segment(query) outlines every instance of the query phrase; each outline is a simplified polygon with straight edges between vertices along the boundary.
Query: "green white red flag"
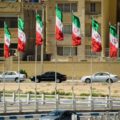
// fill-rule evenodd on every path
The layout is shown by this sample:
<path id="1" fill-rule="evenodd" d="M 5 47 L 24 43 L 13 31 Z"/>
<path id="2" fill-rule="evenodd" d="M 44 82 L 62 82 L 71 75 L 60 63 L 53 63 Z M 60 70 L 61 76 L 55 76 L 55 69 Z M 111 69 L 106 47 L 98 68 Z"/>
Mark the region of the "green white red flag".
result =
<path id="1" fill-rule="evenodd" d="M 57 4 L 56 7 L 56 40 L 60 40 L 59 41 L 63 40 L 63 16 L 62 12 L 58 6 Z"/>
<path id="2" fill-rule="evenodd" d="M 6 58 L 10 57 L 10 49 L 9 48 L 11 39 L 11 35 L 8 28 L 7 24 L 4 22 L 4 57 Z"/>
<path id="3" fill-rule="evenodd" d="M 110 57 L 117 57 L 118 51 L 118 46 L 119 42 L 118 44 L 117 30 L 114 26 L 110 25 L 110 30 L 108 31 L 110 31 L 109 35 L 110 39 L 110 52 L 109 50 L 110 54 Z"/>
<path id="4" fill-rule="evenodd" d="M 42 45 L 43 37 L 43 32 L 42 34 L 43 30 L 43 24 L 42 19 L 39 14 L 36 14 L 36 45 Z"/>
<path id="5" fill-rule="evenodd" d="M 26 36 L 24 32 L 24 23 L 23 19 L 19 18 L 18 19 L 18 51 L 23 52 L 25 51 L 26 41 Z"/>
<path id="6" fill-rule="evenodd" d="M 102 48 L 101 41 L 101 37 L 99 33 L 100 26 L 99 26 L 98 22 L 93 19 L 92 20 L 92 51 L 95 52 L 101 52 Z"/>
<path id="7" fill-rule="evenodd" d="M 80 27 L 80 21 L 78 17 L 72 14 L 72 45 L 75 46 L 81 45 L 81 40 Z"/>

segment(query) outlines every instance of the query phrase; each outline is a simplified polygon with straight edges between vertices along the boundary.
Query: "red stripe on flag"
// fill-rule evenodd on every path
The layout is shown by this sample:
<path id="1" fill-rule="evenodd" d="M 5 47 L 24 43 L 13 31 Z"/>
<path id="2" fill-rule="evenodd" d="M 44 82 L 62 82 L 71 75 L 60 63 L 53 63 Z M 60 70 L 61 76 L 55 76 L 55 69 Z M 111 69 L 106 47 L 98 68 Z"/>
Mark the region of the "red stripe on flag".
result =
<path id="1" fill-rule="evenodd" d="M 81 39 L 78 35 L 77 37 L 73 32 L 72 34 L 72 45 L 75 46 L 81 45 Z"/>
<path id="2" fill-rule="evenodd" d="M 62 41 L 63 39 L 63 34 L 56 25 L 56 40 Z"/>
<path id="3" fill-rule="evenodd" d="M 18 51 L 24 52 L 25 50 L 25 43 L 23 42 L 18 38 Z"/>
<path id="4" fill-rule="evenodd" d="M 101 43 L 98 42 L 94 39 L 92 39 L 92 51 L 95 52 L 101 52 L 102 48 Z"/>
<path id="5" fill-rule="evenodd" d="M 9 47 L 5 44 L 4 45 L 4 57 L 6 58 L 10 57 Z"/>
<path id="6" fill-rule="evenodd" d="M 41 34 L 36 31 L 36 45 L 39 46 L 37 45 L 42 45 L 42 36 L 40 35 Z"/>
<path id="7" fill-rule="evenodd" d="M 110 57 L 114 57 L 112 58 L 117 57 L 118 50 L 114 45 L 110 43 Z"/>

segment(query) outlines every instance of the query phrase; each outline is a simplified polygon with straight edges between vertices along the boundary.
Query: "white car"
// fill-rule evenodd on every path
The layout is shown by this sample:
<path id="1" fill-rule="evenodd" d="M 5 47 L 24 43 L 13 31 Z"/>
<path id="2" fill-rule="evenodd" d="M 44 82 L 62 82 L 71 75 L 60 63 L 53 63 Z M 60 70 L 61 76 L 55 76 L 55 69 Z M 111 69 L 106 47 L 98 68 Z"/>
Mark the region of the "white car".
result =
<path id="1" fill-rule="evenodd" d="M 117 82 L 119 80 L 118 76 L 107 72 L 99 72 L 92 75 L 88 76 L 83 76 L 81 79 L 81 81 L 86 83 L 97 82 L 105 82 L 109 83 L 110 81 L 110 83 Z"/>
<path id="2" fill-rule="evenodd" d="M 8 81 L 12 81 L 19 82 L 20 80 L 20 82 L 26 79 L 26 75 L 24 74 L 19 73 L 15 71 L 8 71 L 6 72 L 2 72 L 0 75 L 0 81 L 4 81 L 5 79 L 6 83 Z"/>

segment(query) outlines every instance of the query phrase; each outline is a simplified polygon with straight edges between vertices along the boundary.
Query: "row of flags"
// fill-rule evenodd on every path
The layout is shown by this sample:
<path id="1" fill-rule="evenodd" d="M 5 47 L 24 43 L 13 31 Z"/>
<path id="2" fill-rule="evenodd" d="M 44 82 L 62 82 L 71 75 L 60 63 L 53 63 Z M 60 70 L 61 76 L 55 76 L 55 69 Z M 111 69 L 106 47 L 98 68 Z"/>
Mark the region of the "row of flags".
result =
<path id="1" fill-rule="evenodd" d="M 99 34 L 100 27 L 99 23 L 93 18 L 92 19 L 92 28 L 91 43 L 91 50 L 94 52 L 101 52 L 102 50 L 102 41 L 100 33 Z M 118 56 L 119 42 L 117 33 L 117 29 L 114 26 L 110 25 L 109 32 L 110 30 L 109 37 L 110 41 L 109 46 L 110 46 L 109 55 L 110 57 L 114 57 L 114 58 Z M 75 46 L 81 45 L 81 41 L 80 26 L 80 22 L 79 18 L 72 13 L 72 45 Z M 62 12 L 58 7 L 57 5 L 56 7 L 56 40 L 59 40 L 60 41 L 64 39 L 63 32 L 63 17 Z"/>
<path id="2" fill-rule="evenodd" d="M 98 22 L 92 18 L 92 27 L 91 44 L 91 50 L 94 52 L 101 52 L 102 50 L 102 44 L 101 35 L 99 34 L 100 26 Z M 73 46 L 77 46 L 81 45 L 81 42 L 82 38 L 80 32 L 80 22 L 79 18 L 72 13 L 72 44 Z M 59 7 L 56 4 L 56 17 L 55 34 L 56 40 L 60 41 L 64 40 L 63 29 L 63 14 Z M 110 53 L 110 57 L 117 57 L 118 51 L 118 39 L 117 30 L 114 26 L 110 25 L 110 30 L 109 28 L 110 34 Z M 23 52 L 25 51 L 26 43 L 26 36 L 24 30 L 24 20 L 20 18 L 18 18 L 18 51 Z M 36 45 L 38 46 L 42 45 L 43 39 L 43 24 L 42 19 L 40 15 L 36 13 Z M 8 27 L 6 23 L 4 23 L 4 57 L 6 58 L 10 57 L 9 47 L 10 45 L 11 35 L 9 31 Z"/>

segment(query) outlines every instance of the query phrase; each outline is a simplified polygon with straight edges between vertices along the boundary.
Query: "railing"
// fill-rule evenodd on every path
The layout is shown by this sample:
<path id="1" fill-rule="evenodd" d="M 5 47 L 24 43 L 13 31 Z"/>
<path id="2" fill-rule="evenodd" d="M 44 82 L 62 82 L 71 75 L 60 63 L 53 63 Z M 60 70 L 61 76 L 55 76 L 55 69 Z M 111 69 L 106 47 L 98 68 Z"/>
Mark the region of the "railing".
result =
<path id="1" fill-rule="evenodd" d="M 116 98 L 100 97 L 89 97 L 73 96 L 53 95 L 39 94 L 35 96 L 34 94 L 20 94 L 20 97 L 19 94 L 11 93 L 13 94 L 5 94 L 5 96 L 2 92 L 0 95 L 0 113 L 5 113 L 22 112 L 31 112 L 46 111 L 50 111 L 54 109 L 73 110 L 81 111 L 82 110 L 120 110 L 120 98 Z"/>

